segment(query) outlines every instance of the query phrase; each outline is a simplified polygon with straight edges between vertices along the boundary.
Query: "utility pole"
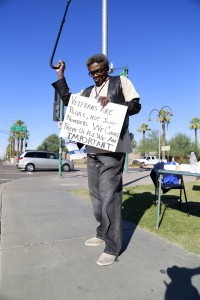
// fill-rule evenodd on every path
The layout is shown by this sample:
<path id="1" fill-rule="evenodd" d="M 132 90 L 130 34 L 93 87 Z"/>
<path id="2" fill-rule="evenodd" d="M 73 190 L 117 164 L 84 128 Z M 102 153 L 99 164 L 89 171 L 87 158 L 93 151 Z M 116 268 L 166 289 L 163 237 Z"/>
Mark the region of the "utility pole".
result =
<path id="1" fill-rule="evenodd" d="M 108 54 L 108 28 L 107 23 L 108 25 L 107 18 L 107 0 L 102 0 L 102 53 L 107 56 Z"/>
<path id="2" fill-rule="evenodd" d="M 108 21 L 107 4 L 107 0 L 102 0 L 102 53 L 107 56 L 108 56 Z M 125 171 L 127 174 L 128 170 L 128 154 L 126 154 L 125 159 Z M 128 67 L 124 67 L 124 74 L 127 78 L 128 76 Z"/>

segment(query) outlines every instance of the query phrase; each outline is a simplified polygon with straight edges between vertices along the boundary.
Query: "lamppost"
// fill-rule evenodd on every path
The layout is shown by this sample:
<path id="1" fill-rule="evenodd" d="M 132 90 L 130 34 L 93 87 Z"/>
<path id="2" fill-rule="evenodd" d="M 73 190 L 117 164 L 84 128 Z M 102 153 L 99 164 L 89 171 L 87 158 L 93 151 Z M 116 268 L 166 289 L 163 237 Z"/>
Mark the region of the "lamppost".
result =
<path id="1" fill-rule="evenodd" d="M 160 110 L 156 109 L 157 108 L 152 109 L 149 115 L 149 117 L 148 121 L 151 121 L 151 114 L 155 111 L 159 114 L 157 115 L 158 117 L 160 119 L 162 112 L 164 109 L 164 108 L 168 108 L 170 110 L 170 114 L 168 115 L 173 116 L 173 114 L 171 108 L 168 106 L 163 106 Z M 160 124 L 159 127 L 158 135 L 159 139 L 159 162 L 160 160 L 160 155 L 161 157 L 160 152 L 161 152 L 160 149 L 161 148 L 160 145 L 161 144 L 160 139 Z M 160 123 L 162 122 L 163 124 L 164 127 L 164 123 L 167 121 L 165 120 L 161 121 L 159 119 L 159 124 Z M 163 136 L 165 135 L 164 128 L 163 126 Z"/>

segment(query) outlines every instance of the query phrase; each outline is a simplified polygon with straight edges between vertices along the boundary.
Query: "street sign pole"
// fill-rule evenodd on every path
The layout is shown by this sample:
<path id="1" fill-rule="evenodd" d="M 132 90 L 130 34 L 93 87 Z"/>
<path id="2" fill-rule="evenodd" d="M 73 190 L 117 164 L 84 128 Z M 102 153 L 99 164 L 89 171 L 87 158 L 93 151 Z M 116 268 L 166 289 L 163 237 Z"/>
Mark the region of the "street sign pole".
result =
<path id="1" fill-rule="evenodd" d="M 60 137 L 59 140 L 59 177 L 62 177 L 62 137 Z M 64 110 L 63 106 L 63 102 L 60 97 L 60 121 L 63 121 L 63 108 Z"/>

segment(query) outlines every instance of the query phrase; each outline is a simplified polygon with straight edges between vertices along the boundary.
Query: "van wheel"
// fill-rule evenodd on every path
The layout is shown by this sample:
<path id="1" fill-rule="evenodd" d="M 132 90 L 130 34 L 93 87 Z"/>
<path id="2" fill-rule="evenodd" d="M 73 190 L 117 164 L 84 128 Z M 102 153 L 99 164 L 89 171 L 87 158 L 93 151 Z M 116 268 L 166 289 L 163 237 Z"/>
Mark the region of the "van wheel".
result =
<path id="1" fill-rule="evenodd" d="M 62 169 L 64 172 L 68 172 L 70 170 L 70 166 L 67 164 L 63 164 Z"/>
<path id="2" fill-rule="evenodd" d="M 30 164 L 32 163 L 28 164 L 27 164 L 25 168 L 25 170 L 29 172 L 33 172 L 35 168 L 34 164 Z"/>

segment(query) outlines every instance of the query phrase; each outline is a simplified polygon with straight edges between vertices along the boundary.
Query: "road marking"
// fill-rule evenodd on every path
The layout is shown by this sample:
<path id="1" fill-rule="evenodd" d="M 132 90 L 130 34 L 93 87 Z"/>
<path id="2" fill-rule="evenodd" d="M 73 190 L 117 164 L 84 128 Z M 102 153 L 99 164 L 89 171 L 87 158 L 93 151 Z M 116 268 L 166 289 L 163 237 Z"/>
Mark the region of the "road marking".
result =
<path id="1" fill-rule="evenodd" d="M 75 184 L 71 183 L 73 184 L 58 184 L 61 186 L 77 186 L 81 184 Z"/>

